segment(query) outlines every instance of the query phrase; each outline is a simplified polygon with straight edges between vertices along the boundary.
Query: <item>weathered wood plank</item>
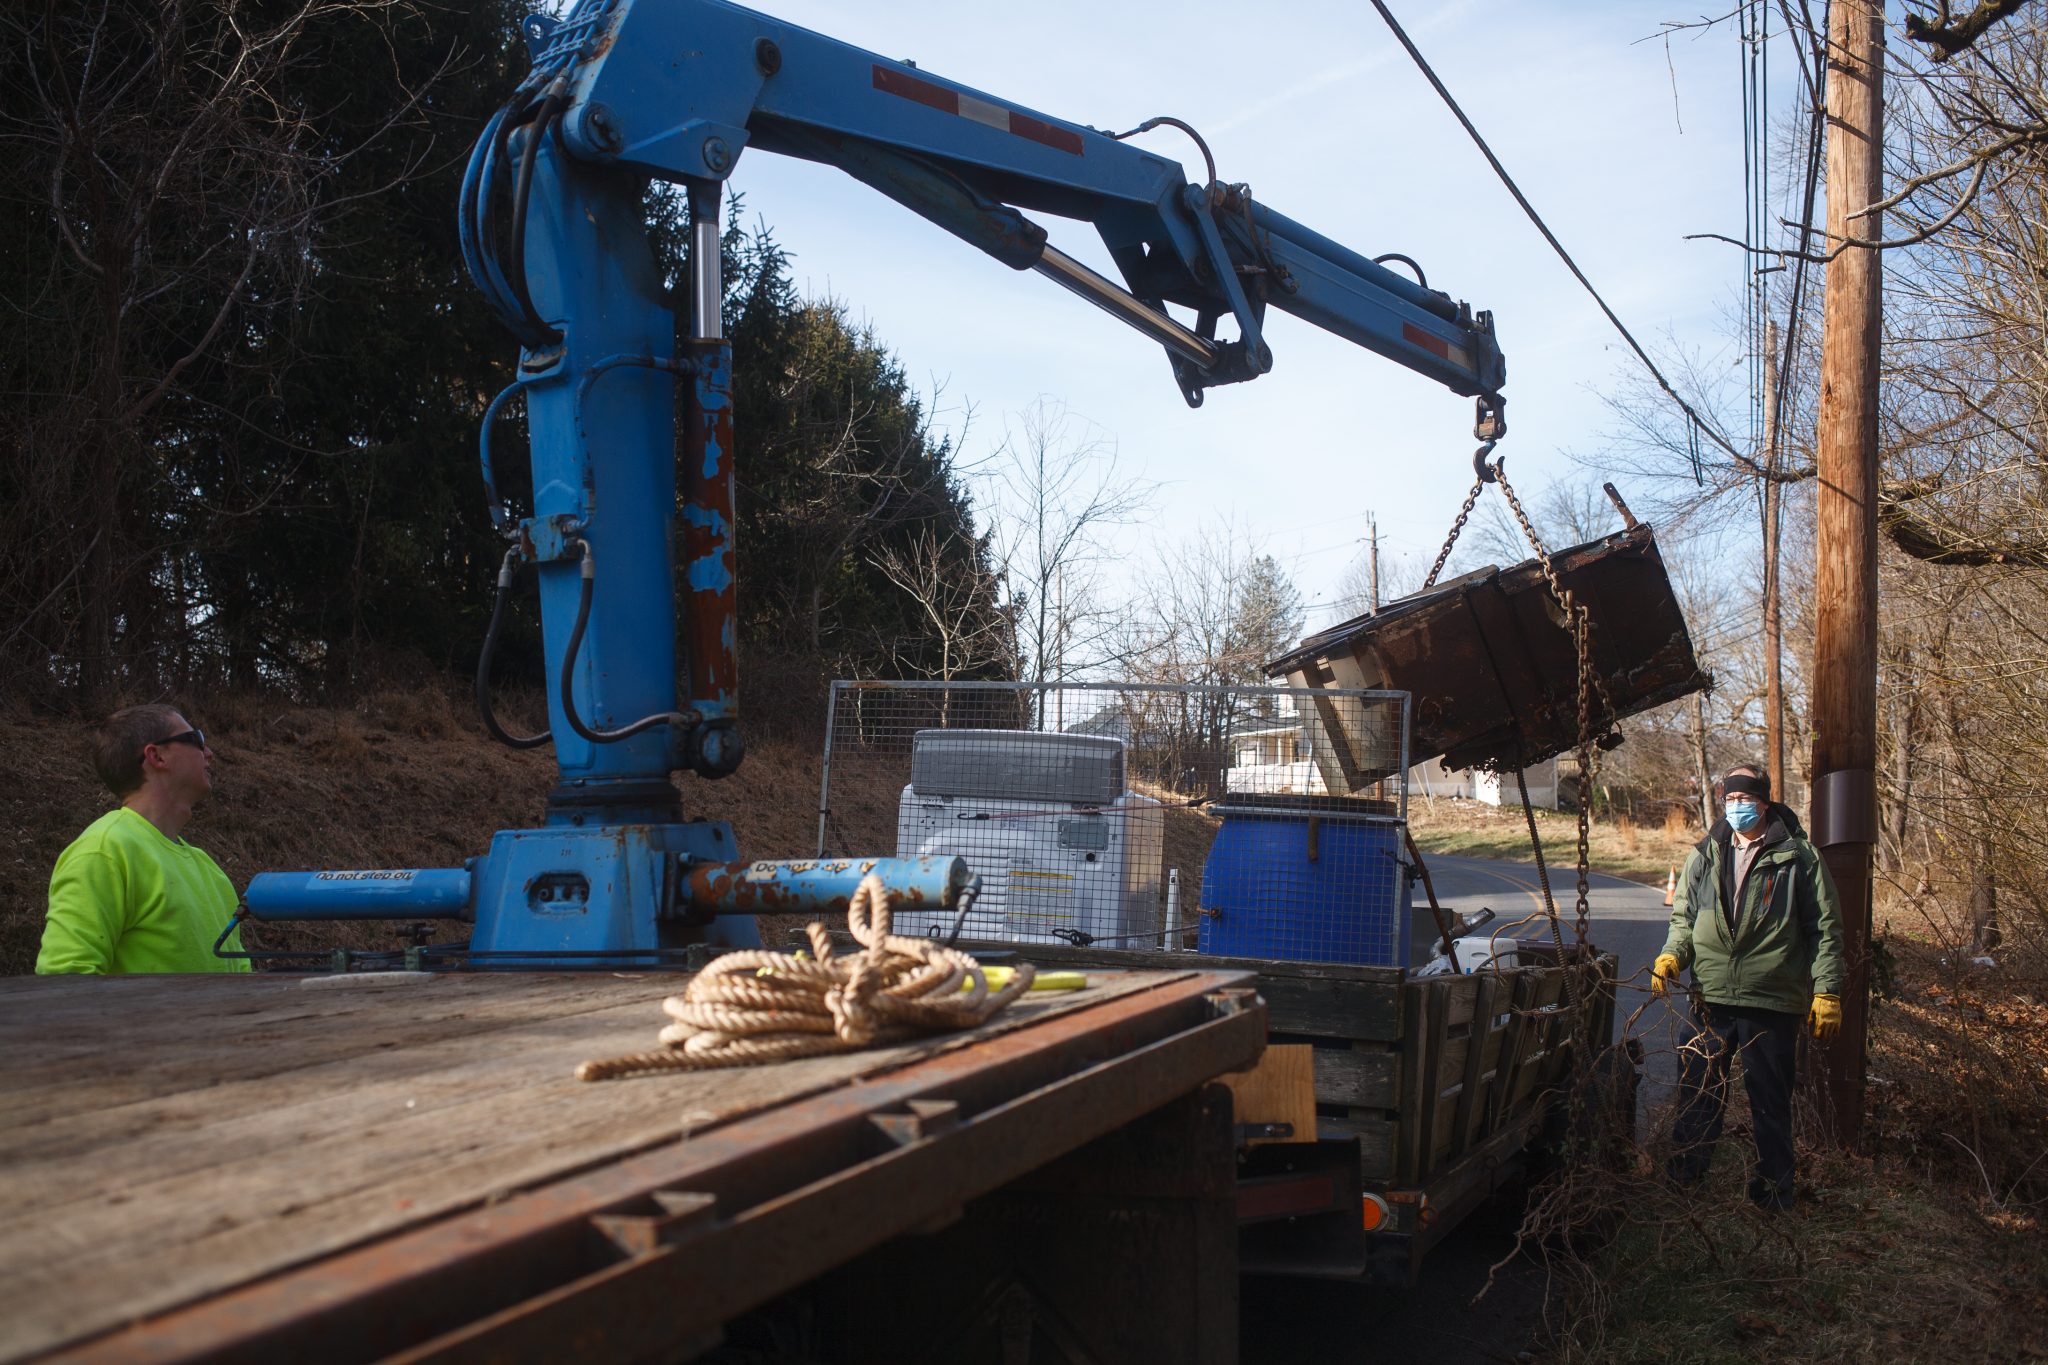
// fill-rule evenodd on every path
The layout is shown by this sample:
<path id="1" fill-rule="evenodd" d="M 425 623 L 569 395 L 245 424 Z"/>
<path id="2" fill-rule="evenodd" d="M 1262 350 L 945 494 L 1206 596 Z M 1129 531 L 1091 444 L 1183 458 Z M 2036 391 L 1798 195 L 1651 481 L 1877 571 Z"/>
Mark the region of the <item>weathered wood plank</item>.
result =
<path id="1" fill-rule="evenodd" d="M 1083 993 L 1027 996 L 982 1030 L 894 1048 L 755 1068 L 588 1084 L 572 1079 L 578 1060 L 651 1048 L 663 1019 L 657 1002 L 684 978 L 479 976 L 378 993 L 377 1009 L 326 1010 L 331 994 L 264 977 L 185 978 L 182 990 L 104 991 L 105 981 L 43 979 L 38 988 L 9 990 L 0 1049 L 0 1093 L 14 1096 L 14 1075 L 46 1068 L 35 1020 L 61 1016 L 94 1067 L 76 1080 L 86 1099 L 0 1111 L 0 1274 L 9 1308 L 0 1318 L 0 1355 L 173 1306 L 352 1244 L 933 1054 L 1187 975 L 1102 975 Z M 219 1046 L 191 1046 L 186 1025 L 254 1005 L 277 1013 L 268 1070 L 251 1073 Z M 474 1033 L 441 1028 L 449 1002 L 463 1003 Z M 155 1071 L 178 1079 L 178 1088 L 157 1094 L 141 1077 Z M 329 1047 L 335 1033 L 356 1040 L 354 1051 Z M 98 1093 L 115 1099 L 104 1111 L 91 1108 Z M 303 1043 L 310 1065 L 288 1064 Z"/>
<path id="2" fill-rule="evenodd" d="M 17 1008 L 0 1007 L 0 1044 L 11 1113 L 0 1127 L 0 1159 L 6 1159 L 9 1135 L 30 1124 L 238 1081 L 254 1081 L 378 1051 L 400 1050 L 425 1037 L 443 1041 L 492 1032 L 538 1015 L 557 1018 L 618 1006 L 626 998 L 654 1002 L 681 989 L 687 978 L 599 975 L 487 978 L 472 976 L 303 978 L 262 975 L 244 979 L 245 989 L 205 1010 L 191 1010 L 194 984 L 211 978 L 173 977 L 175 988 L 134 989 L 143 978 L 108 978 Z M 105 1016 L 155 1019 L 173 1032 L 152 1055 L 161 1064 L 138 1069 L 123 1046 L 109 1046 Z"/>
<path id="3" fill-rule="evenodd" d="M 1369 1109 L 1393 1109 L 1398 1101 L 1399 1055 L 1382 1047 L 1367 1045 L 1348 1048 L 1316 1048 L 1313 1052 L 1315 1098 L 1318 1103 Z"/>
<path id="4" fill-rule="evenodd" d="M 1352 1114 L 1345 1116 L 1318 1116 L 1318 1132 L 1326 1140 L 1355 1137 L 1359 1140 L 1361 1177 L 1371 1187 L 1384 1188 L 1394 1181 L 1397 1125 L 1393 1120 L 1373 1115 Z"/>
<path id="5" fill-rule="evenodd" d="M 1444 980 L 1439 987 L 1446 992 L 1446 1020 L 1448 1025 L 1454 1028 L 1469 1024 L 1473 1018 L 1480 977 L 1474 975 L 1463 975 Z"/>
<path id="6" fill-rule="evenodd" d="M 1289 1130 L 1288 1137 L 1240 1137 L 1245 1146 L 1314 1141 L 1317 1133 L 1315 1067 L 1310 1054 L 1315 1050 L 1308 1044 L 1267 1045 L 1253 1070 L 1222 1076 L 1219 1081 L 1231 1091 L 1235 1121 L 1238 1126 L 1284 1124 Z"/>
<path id="7" fill-rule="evenodd" d="M 1268 1003 L 1270 1027 L 1276 1034 L 1391 1042 L 1400 1038 L 1400 998 L 1404 989 L 1402 972 L 1394 968 L 1236 958 L 1190 953 L 1166 953 L 1032 944 L 1022 951 L 1032 960 L 1046 966 L 1087 968 L 1093 966 L 1153 970 L 1168 968 L 1209 971 L 1243 970 L 1258 973 L 1260 991 Z M 986 945 L 1012 950 L 1014 944 Z M 969 952 L 983 945 L 967 944 Z"/>
<path id="8" fill-rule="evenodd" d="M 1490 1132 L 1499 1130 L 1510 1108 L 1516 1082 L 1526 1050 L 1530 1004 L 1536 985 L 1534 972 L 1517 972 L 1514 977 L 1507 1004 L 1508 1022 L 1503 1032 L 1501 1049 L 1496 1063 L 1495 1078 L 1486 1100 L 1485 1128 Z"/>
<path id="9" fill-rule="evenodd" d="M 1400 1001 L 1404 988 L 1383 982 L 1367 980 L 1353 982 L 1338 978 L 1269 974 L 1262 970 L 1258 987 L 1268 1004 L 1270 1027 L 1279 1033 L 1361 1041 L 1396 1042 L 1401 1038 Z"/>
<path id="10" fill-rule="evenodd" d="M 1452 1152 L 1460 1155 L 1469 1148 L 1473 1136 L 1474 1115 L 1488 1058 L 1489 1042 L 1497 1056 L 1498 1049 L 1492 1025 L 1495 1003 L 1500 987 L 1496 979 L 1490 976 L 1475 978 L 1477 984 L 1472 1011 L 1472 1034 L 1468 1040 L 1456 1107 L 1452 1121 Z"/>
<path id="11" fill-rule="evenodd" d="M 1006 951 L 1019 951 L 1034 962 L 1067 966 L 1095 965 L 1123 969 L 1150 970 L 1247 971 L 1279 979 L 1343 981 L 1349 983 L 1375 983 L 1399 988 L 1404 978 L 1402 969 L 1351 964 L 1231 957 L 1185 952 L 1134 951 L 1091 946 L 1075 947 L 1057 944 L 963 943 L 959 946 L 970 953 L 984 948 Z"/>

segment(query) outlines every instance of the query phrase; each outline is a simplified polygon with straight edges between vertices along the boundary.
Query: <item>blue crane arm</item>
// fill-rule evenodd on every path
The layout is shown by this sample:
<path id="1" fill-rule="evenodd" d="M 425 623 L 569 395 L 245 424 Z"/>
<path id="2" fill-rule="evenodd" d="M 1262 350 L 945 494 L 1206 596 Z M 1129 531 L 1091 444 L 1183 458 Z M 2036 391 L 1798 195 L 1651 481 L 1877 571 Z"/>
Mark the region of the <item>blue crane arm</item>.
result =
<path id="1" fill-rule="evenodd" d="M 472 924 L 466 951 L 483 965 L 641 964 L 708 936 L 736 947 L 758 941 L 744 914 L 832 902 L 872 867 L 913 900 L 951 907 L 972 892 L 966 869 L 840 862 L 738 865 L 730 826 L 684 816 L 673 772 L 729 776 L 744 757 L 738 697 L 732 347 L 722 328 L 722 186 L 749 147 L 833 165 L 1016 269 L 1041 272 L 1162 344 L 1186 400 L 1272 368 L 1263 326 L 1268 307 L 1292 313 L 1478 400 L 1480 441 L 1499 438 L 1504 367 L 1490 317 L 1305 228 L 1215 175 L 1191 184 L 1181 165 L 1098 130 L 1062 121 L 720 0 L 580 0 L 562 22 L 537 14 L 522 21 L 534 67 L 482 132 L 464 178 L 457 218 L 471 278 L 523 345 L 514 382 L 485 408 L 480 445 L 493 520 L 509 539 L 476 685 L 486 727 L 518 748 L 552 744 L 560 777 L 540 828 L 504 830 L 464 868 L 259 876 L 247 899 L 258 916 L 458 918 Z M 521 565 L 539 582 L 549 729 L 522 737 L 503 729 L 489 706 L 490 659 L 510 587 Z M 684 185 L 691 209 L 686 327 L 648 245 L 644 196 L 649 177 Z M 532 512 L 518 518 L 497 496 L 491 457 L 492 422 L 516 394 L 526 412 Z M 1102 236 L 1120 282 L 1058 250 L 1031 212 L 1089 223 Z"/>
<path id="2" fill-rule="evenodd" d="M 1504 365 L 1490 316 L 1351 250 L 1256 201 L 1244 185 L 1190 183 L 1181 165 L 1091 127 L 1070 123 L 723 0 L 584 0 L 558 28 L 538 16 L 528 20 L 538 73 L 561 77 L 561 143 L 578 160 L 696 185 L 724 182 L 747 147 L 834 165 L 1016 269 L 1036 269 L 1165 345 L 1178 383 L 1192 404 L 1209 386 L 1252 379 L 1272 368 L 1262 324 L 1267 306 L 1291 313 L 1481 401 L 1482 439 L 1497 438 Z M 1099 233 L 1124 281 L 1106 279 L 1054 247 L 1026 210 L 1086 221 Z M 1226 315 L 1236 324 L 1236 339 L 1218 340 L 1215 325 Z M 1169 302 L 1194 312 L 1192 326 L 1167 314 Z"/>

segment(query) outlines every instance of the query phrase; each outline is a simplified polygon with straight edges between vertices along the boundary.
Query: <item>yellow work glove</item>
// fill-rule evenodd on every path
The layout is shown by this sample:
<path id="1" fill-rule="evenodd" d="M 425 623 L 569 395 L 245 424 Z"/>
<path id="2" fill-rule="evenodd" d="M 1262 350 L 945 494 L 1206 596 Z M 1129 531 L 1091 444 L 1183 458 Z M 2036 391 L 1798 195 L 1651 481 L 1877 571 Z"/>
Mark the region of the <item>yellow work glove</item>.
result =
<path id="1" fill-rule="evenodd" d="M 1672 954 L 1661 954 L 1654 961 L 1651 988 L 1653 996 L 1660 999 L 1665 998 L 1671 985 L 1677 982 L 1681 969 L 1678 959 Z"/>
<path id="2" fill-rule="evenodd" d="M 1842 1025 L 1842 1006 L 1839 996 L 1832 994 L 1816 994 L 1812 1000 L 1808 1020 L 1812 1035 L 1817 1040 L 1825 1042 L 1835 1037 Z"/>

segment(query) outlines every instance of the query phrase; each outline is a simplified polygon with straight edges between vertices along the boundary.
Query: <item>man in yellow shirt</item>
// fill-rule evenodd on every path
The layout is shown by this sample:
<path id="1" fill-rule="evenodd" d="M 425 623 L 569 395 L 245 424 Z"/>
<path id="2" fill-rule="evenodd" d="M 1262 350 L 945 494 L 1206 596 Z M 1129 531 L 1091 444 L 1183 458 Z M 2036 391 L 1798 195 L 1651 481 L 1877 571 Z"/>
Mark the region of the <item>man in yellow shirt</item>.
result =
<path id="1" fill-rule="evenodd" d="M 51 879 L 46 923 L 36 967 L 38 974 L 249 971 L 247 961 L 216 958 L 212 946 L 237 909 L 234 885 L 209 856 L 180 837 L 194 806 L 212 790 L 212 752 L 203 734 L 171 705 L 142 705 L 115 712 L 102 726 L 94 748 L 94 767 L 121 804 L 92 824 L 58 857 Z M 239 952 L 238 935 L 230 935 L 225 947 Z"/>

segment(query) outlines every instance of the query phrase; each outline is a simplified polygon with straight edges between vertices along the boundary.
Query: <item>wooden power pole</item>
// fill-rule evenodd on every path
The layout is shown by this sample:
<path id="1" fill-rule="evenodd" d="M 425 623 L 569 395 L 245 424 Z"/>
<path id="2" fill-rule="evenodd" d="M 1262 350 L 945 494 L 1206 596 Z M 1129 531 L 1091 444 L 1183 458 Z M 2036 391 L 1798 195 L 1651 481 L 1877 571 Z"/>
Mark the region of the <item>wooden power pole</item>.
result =
<path id="1" fill-rule="evenodd" d="M 1848 967 L 1842 1030 L 1831 1044 L 1814 1046 L 1808 1082 L 1829 1139 L 1846 1146 L 1859 1136 L 1864 1102 L 1873 848 L 1876 841 L 1877 597 L 1878 418 L 1881 260 L 1876 248 L 1841 246 L 1846 239 L 1880 240 L 1880 216 L 1861 211 L 1881 199 L 1883 0 L 1834 0 L 1829 11 L 1827 90 L 1827 248 L 1836 253 L 1826 269 L 1817 459 L 1816 632 L 1812 682 L 1812 832 L 1841 895 Z"/>
<path id="2" fill-rule="evenodd" d="M 1376 613 L 1379 609 L 1381 604 L 1379 572 L 1379 555 L 1376 517 L 1369 514 L 1368 518 L 1369 540 L 1369 587 L 1371 610 Z"/>
<path id="3" fill-rule="evenodd" d="M 1786 781 L 1782 651 L 1781 521 L 1783 485 L 1779 482 L 1780 458 L 1776 408 L 1778 393 L 1778 332 L 1774 321 L 1767 318 L 1764 337 L 1763 402 L 1764 440 L 1763 534 L 1765 567 L 1762 613 L 1765 662 L 1766 759 L 1773 795 L 1783 801 L 1789 790 Z"/>

